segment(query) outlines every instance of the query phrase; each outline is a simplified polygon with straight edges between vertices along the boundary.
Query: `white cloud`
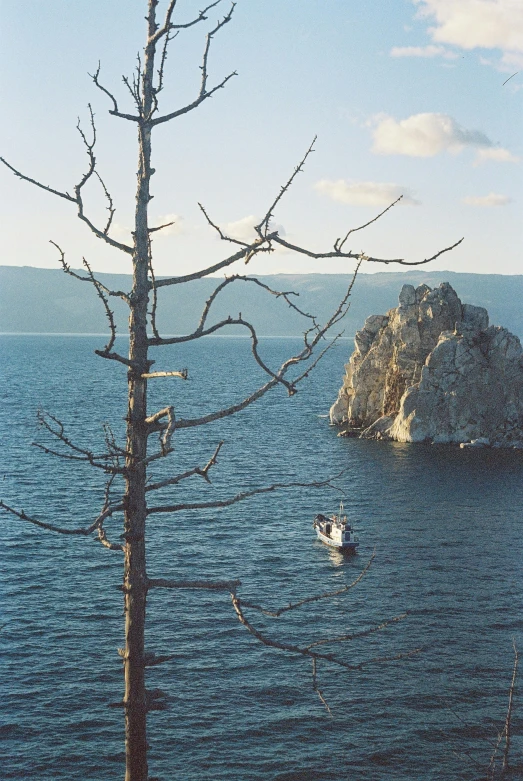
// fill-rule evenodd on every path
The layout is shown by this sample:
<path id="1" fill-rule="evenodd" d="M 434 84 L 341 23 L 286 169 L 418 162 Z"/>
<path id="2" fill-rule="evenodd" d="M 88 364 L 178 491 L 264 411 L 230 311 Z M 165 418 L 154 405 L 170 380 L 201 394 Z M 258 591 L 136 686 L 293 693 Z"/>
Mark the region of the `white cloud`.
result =
<path id="1" fill-rule="evenodd" d="M 489 161 L 516 163 L 521 159 L 512 154 L 509 150 L 499 147 L 492 147 L 478 150 L 475 165 L 481 164 L 482 162 Z"/>
<path id="2" fill-rule="evenodd" d="M 511 202 L 511 198 L 504 195 L 493 193 L 486 196 L 469 196 L 462 199 L 462 202 L 467 205 L 483 207 L 487 207 L 504 206 Z"/>
<path id="3" fill-rule="evenodd" d="M 341 179 L 339 180 L 319 180 L 314 186 L 317 191 L 328 196 L 332 200 L 352 205 L 376 206 L 389 205 L 403 194 L 402 203 L 408 205 L 418 205 L 419 201 L 415 199 L 409 189 L 392 183 L 360 182 L 351 182 Z"/>
<path id="4" fill-rule="evenodd" d="M 451 44 L 467 50 L 478 48 L 500 50 L 506 54 L 523 53 L 523 3 L 519 0 L 412 0 L 419 8 L 419 15 L 435 22 L 435 26 L 428 28 L 433 41 L 438 43 Z M 507 66 L 504 59 L 497 66 L 503 68 Z"/>
<path id="5" fill-rule="evenodd" d="M 391 117 L 386 116 L 378 119 L 373 134 L 374 141 L 373 150 L 376 154 L 390 155 L 395 154 L 416 157 L 432 157 L 443 151 L 447 151 L 456 154 L 462 151 L 466 147 L 474 147 L 487 148 L 494 147 L 492 142 L 483 132 L 476 130 L 468 130 L 462 127 L 449 115 L 437 113 L 421 113 L 399 121 Z"/>
<path id="6" fill-rule="evenodd" d="M 449 60 L 456 59 L 460 56 L 440 45 L 431 44 L 424 46 L 393 47 L 390 52 L 391 56 L 396 58 L 409 57 L 427 58 L 442 57 Z"/>

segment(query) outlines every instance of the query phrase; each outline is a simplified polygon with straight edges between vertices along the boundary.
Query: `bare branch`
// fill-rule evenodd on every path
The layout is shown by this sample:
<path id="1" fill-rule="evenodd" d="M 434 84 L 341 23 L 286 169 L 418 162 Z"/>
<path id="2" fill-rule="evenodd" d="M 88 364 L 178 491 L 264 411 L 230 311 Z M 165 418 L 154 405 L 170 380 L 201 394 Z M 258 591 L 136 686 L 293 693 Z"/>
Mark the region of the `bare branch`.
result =
<path id="1" fill-rule="evenodd" d="M 233 3 L 230 10 L 220 22 L 208 33 L 201 66 L 202 76 L 200 90 L 197 98 L 193 101 L 182 108 L 167 114 L 150 120 L 151 127 L 166 122 L 191 111 L 198 107 L 202 102 L 211 97 L 218 90 L 224 87 L 229 80 L 237 74 L 235 71 L 223 78 L 222 81 L 209 90 L 207 89 L 208 69 L 208 59 L 211 42 L 215 34 L 229 22 L 234 11 L 235 3 Z M 198 18 L 189 23 L 185 24 L 174 25 L 170 23 L 157 31 L 149 40 L 148 45 L 155 44 L 161 35 L 167 34 L 168 30 L 183 29 L 192 26 L 202 20 L 206 11 L 218 4 L 219 0 L 200 13 Z"/>
<path id="2" fill-rule="evenodd" d="M 190 428 L 207 424 L 234 414 L 246 408 L 266 394 L 270 390 L 278 384 L 278 380 L 272 379 L 241 401 L 227 408 L 224 408 L 195 419 L 177 419 L 176 426 L 177 429 Z"/>
<path id="3" fill-rule="evenodd" d="M 97 354 L 102 354 L 106 356 L 112 355 L 116 357 L 117 353 L 110 353 L 113 347 L 116 339 L 116 326 L 114 318 L 114 314 L 110 308 L 102 287 L 95 277 L 89 264 L 85 258 L 83 258 L 83 263 L 88 273 L 89 278 L 94 286 L 98 296 L 102 302 L 109 323 L 110 331 L 110 337 L 108 342 L 102 351 L 97 351 Z M 131 363 L 121 355 L 116 359 L 129 365 Z"/>
<path id="4" fill-rule="evenodd" d="M 303 158 L 298 165 L 297 165 L 287 183 L 282 186 L 279 193 L 269 208 L 261 222 L 254 227 L 260 238 L 267 239 L 268 226 L 277 205 L 282 198 L 289 189 L 297 175 L 304 170 L 303 168 L 307 159 L 314 150 L 313 148 L 317 137 L 315 136 Z"/>
<path id="5" fill-rule="evenodd" d="M 105 436 L 105 440 L 108 448 L 108 451 L 113 453 L 116 455 L 127 456 L 129 455 L 128 451 L 121 447 L 116 444 L 115 436 L 109 424 L 105 423 L 104 422 L 103 427 Z"/>
<path id="6" fill-rule="evenodd" d="M 262 247 L 260 243 L 257 239 L 255 242 L 239 250 L 235 253 L 227 258 L 211 266 L 196 272 L 182 276 L 166 278 L 156 281 L 156 288 L 174 285 L 181 284 L 203 278 L 231 265 L 236 262 L 245 258 L 254 251 L 258 252 L 262 251 Z M 269 242 L 277 237 L 277 232 L 273 232 L 267 236 L 266 241 Z"/>
<path id="7" fill-rule="evenodd" d="M 157 322 L 156 318 L 158 299 L 156 279 L 153 266 L 152 257 L 152 249 L 151 240 L 149 235 L 148 243 L 149 247 L 149 271 L 151 279 L 150 283 L 152 290 L 152 301 L 151 316 L 150 320 L 153 333 L 156 338 L 160 338 L 159 332 L 157 326 Z"/>
<path id="8" fill-rule="evenodd" d="M 39 188 L 51 193 L 71 202 L 76 203 L 76 199 L 69 194 L 70 193 L 60 191 L 46 185 L 22 173 L 16 169 L 2 157 L 0 157 L 0 161 L 18 177 L 22 180 L 31 183 Z"/>
<path id="9" fill-rule="evenodd" d="M 99 77 L 101 66 L 100 61 L 95 74 L 88 74 L 93 81 L 97 88 L 107 95 L 112 102 L 114 108 L 108 112 L 115 116 L 131 121 L 137 122 L 140 120 L 140 116 L 136 116 L 120 112 L 118 106 L 116 99 L 112 93 L 99 82 Z"/>
<path id="10" fill-rule="evenodd" d="M 175 224 L 175 221 L 172 221 L 155 227 L 149 228 L 148 229 L 149 233 L 151 233 L 159 231 L 163 229 L 171 226 Z"/>
<path id="11" fill-rule="evenodd" d="M 519 658 L 515 640 L 513 640 L 514 658 L 513 674 L 509 690 L 509 699 L 505 723 L 504 729 L 505 741 L 504 753 L 502 765 L 503 771 L 507 770 L 509 766 L 509 756 L 511 736 L 511 721 L 513 705 L 514 692 L 516 683 Z"/>
<path id="12" fill-rule="evenodd" d="M 235 7 L 236 3 L 233 2 L 229 11 L 222 20 L 218 22 L 214 29 L 207 34 L 201 69 L 202 71 L 202 76 L 200 92 L 200 96 L 207 95 L 207 86 L 208 72 L 207 68 L 208 62 L 208 57 L 213 36 L 226 24 L 231 20 Z"/>
<path id="13" fill-rule="evenodd" d="M 299 384 L 302 380 L 309 376 L 310 373 L 323 358 L 327 352 L 337 345 L 339 339 L 340 339 L 344 332 L 341 332 L 335 336 L 319 354 L 313 362 L 309 364 L 305 372 L 298 376 L 294 381 L 295 385 Z"/>
<path id="14" fill-rule="evenodd" d="M 249 243 L 236 239 L 225 234 L 222 230 L 217 224 L 213 222 L 208 213 L 202 204 L 198 201 L 198 206 L 203 214 L 209 226 L 213 228 L 218 234 L 221 240 L 230 242 L 240 246 L 247 247 L 249 246 Z"/>
<path id="15" fill-rule="evenodd" d="M 144 667 L 149 667 L 156 666 L 170 660 L 176 658 L 176 654 L 162 655 L 158 655 L 153 652 L 144 653 Z"/>
<path id="16" fill-rule="evenodd" d="M 152 427 L 156 424 L 163 418 L 168 417 L 172 413 L 173 407 L 166 407 L 153 415 L 146 418 L 145 423 L 150 427 Z"/>
<path id="17" fill-rule="evenodd" d="M 355 580 L 351 583 L 346 585 L 341 588 L 334 591 L 324 593 L 306 598 L 295 603 L 290 603 L 287 605 L 272 611 L 242 599 L 242 606 L 254 609 L 270 617 L 278 617 L 283 613 L 317 601 L 334 597 L 345 593 L 357 585 L 362 579 L 371 566 L 376 554 L 375 549 L 369 560 L 364 568 Z"/>
<path id="18" fill-rule="evenodd" d="M 418 261 L 407 261 L 401 258 L 397 259 L 382 259 L 368 256 L 363 253 L 342 252 L 335 250 L 328 252 L 314 252 L 289 242 L 277 235 L 272 239 L 277 243 L 289 249 L 316 259 L 335 257 L 351 259 L 364 260 L 368 262 L 373 262 L 387 264 L 392 263 L 409 266 L 415 266 L 425 264 L 434 260 L 443 254 L 452 250 L 461 244 L 464 239 L 464 237 L 452 245 L 441 250 L 431 257 Z"/>
<path id="19" fill-rule="evenodd" d="M 77 129 L 81 137 L 87 152 L 89 160 L 88 170 L 81 179 L 79 183 L 74 187 L 77 194 L 77 201 L 78 199 L 78 194 L 94 172 L 96 164 L 96 159 L 93 152 L 96 142 L 96 129 L 94 121 L 94 114 L 90 103 L 88 105 L 92 135 L 92 140 L 90 143 L 81 127 L 80 119 L 78 117 L 77 125 Z"/>
<path id="20" fill-rule="evenodd" d="M 78 280 L 92 283 L 92 279 L 89 277 L 84 277 L 72 270 L 65 260 L 65 253 L 57 243 L 52 240 L 48 241 L 59 251 L 60 255 L 59 261 L 64 272 Z M 129 305 L 129 294 L 122 291 L 112 291 L 97 279 L 97 283 L 104 292 L 109 296 L 122 298 Z"/>
<path id="21" fill-rule="evenodd" d="M 122 76 L 122 80 L 125 85 L 130 93 L 136 106 L 138 113 L 141 118 L 142 114 L 142 106 L 139 91 L 139 85 L 135 74 L 133 74 L 133 81 L 132 86 L 128 77 L 124 75 Z"/>
<path id="22" fill-rule="evenodd" d="M 316 658 L 312 658 L 312 682 L 313 690 L 317 693 L 320 700 L 326 709 L 331 718 L 333 717 L 331 710 L 322 692 L 319 688 L 317 684 L 317 662 Z"/>
<path id="23" fill-rule="evenodd" d="M 124 474 L 124 469 L 120 467 L 110 466 L 109 464 L 93 460 L 96 458 L 114 458 L 113 454 L 107 454 L 95 457 L 75 455 L 56 451 L 41 444 L 34 441 L 31 445 L 43 451 L 47 455 L 52 455 L 67 460 L 73 460 L 88 463 L 94 467 L 102 470 L 108 474 Z"/>
<path id="24" fill-rule="evenodd" d="M 407 617 L 408 613 L 406 612 L 402 614 L 386 620 L 376 626 L 358 632 L 341 635 L 330 638 L 324 638 L 313 642 L 306 646 L 308 649 L 322 645 L 340 642 L 350 641 L 368 636 L 382 630 L 393 623 L 397 623 Z"/>
<path id="25" fill-rule="evenodd" d="M 222 0 L 216 0 L 204 8 L 195 19 L 189 22 L 180 24 L 172 24 L 171 20 L 173 12 L 177 3 L 177 0 L 170 0 L 169 5 L 166 12 L 165 21 L 162 27 L 157 30 L 149 39 L 148 44 L 154 44 L 163 36 L 167 34 L 170 30 L 177 29 L 186 29 L 193 26 L 198 23 L 207 19 L 206 13 L 219 4 Z"/>
<path id="26" fill-rule="evenodd" d="M 144 491 L 149 492 L 163 488 L 172 485 L 174 485 L 192 476 L 196 475 L 200 476 L 210 483 L 211 481 L 208 475 L 209 470 L 216 464 L 218 455 L 224 443 L 221 441 L 216 448 L 212 456 L 204 467 L 196 467 L 183 473 L 156 483 L 147 485 Z"/>
<path id="27" fill-rule="evenodd" d="M 330 478 L 322 481 L 313 481 L 306 483 L 301 482 L 277 483 L 260 488 L 242 492 L 223 500 L 216 500 L 205 502 L 186 503 L 153 507 L 147 508 L 147 515 L 162 513 L 174 513 L 182 510 L 203 509 L 217 508 L 226 507 L 249 498 L 255 495 L 272 492 L 282 489 L 297 488 L 295 487 L 310 488 L 333 487 L 331 482 L 334 478 Z"/>
<path id="28" fill-rule="evenodd" d="M 190 112 L 196 108 L 208 98 L 212 97 L 214 93 L 225 86 L 230 79 L 237 75 L 236 70 L 223 79 L 222 81 L 205 94 L 200 96 L 191 103 L 169 114 L 156 118 L 150 121 L 153 126 L 170 121 L 173 119 Z"/>
<path id="29" fill-rule="evenodd" d="M 44 451 L 45 453 L 68 459 L 74 460 L 85 461 L 98 468 L 100 468 L 111 474 L 113 473 L 117 474 L 123 472 L 120 468 L 108 465 L 106 462 L 114 459 L 114 453 L 95 454 L 88 449 L 80 447 L 72 442 L 72 440 L 65 435 L 64 426 L 56 417 L 42 410 L 37 410 L 37 420 L 40 426 L 46 430 L 54 437 L 60 441 L 76 455 L 54 451 L 39 443 L 33 441 L 32 445 Z"/>
<path id="30" fill-rule="evenodd" d="M 165 37 L 161 58 L 160 66 L 157 72 L 158 76 L 158 81 L 157 86 L 153 89 L 156 96 L 163 88 L 164 73 L 169 43 L 180 33 L 177 30 L 172 36 L 168 31 Z"/>
<path id="31" fill-rule="evenodd" d="M 85 214 L 81 194 L 81 190 L 94 171 L 95 161 L 93 150 L 95 139 L 90 144 L 78 123 L 77 127 L 87 149 L 89 158 L 89 165 L 88 170 L 81 179 L 79 183 L 74 186 L 75 198 L 68 193 L 60 191 L 46 185 L 24 174 L 16 169 L 9 163 L 4 158 L 0 157 L 0 161 L 21 179 L 30 183 L 37 187 L 77 205 L 78 210 L 77 214 L 80 219 L 87 224 L 93 233 L 99 238 L 103 240 L 111 246 L 129 254 L 133 254 L 133 248 L 125 244 L 116 241 L 107 235 L 104 231 L 97 228 Z M 89 105 L 93 129 L 94 127 L 94 116 Z"/>
<path id="32" fill-rule="evenodd" d="M 317 323 L 314 315 L 305 312 L 295 305 L 290 299 L 290 295 L 298 297 L 300 294 L 293 291 L 278 291 L 274 290 L 254 277 L 248 277 L 236 274 L 225 278 L 225 280 L 218 285 L 206 302 L 198 325 L 195 331 L 189 335 L 173 337 L 162 339 L 156 331 L 155 338 L 149 340 L 149 344 L 153 345 L 176 344 L 194 340 L 203 336 L 208 335 L 225 326 L 233 324 L 242 324 L 230 317 L 212 326 L 211 328 L 204 330 L 205 325 L 211 308 L 220 293 L 229 285 L 239 280 L 248 283 L 252 283 L 257 285 L 269 293 L 277 298 L 283 298 L 289 307 L 305 318 L 311 319 L 317 328 Z"/>
<path id="33" fill-rule="evenodd" d="M 133 251 L 132 247 L 116 241 L 109 236 L 106 230 L 101 230 L 95 226 L 89 218 L 85 215 L 82 194 L 82 189 L 95 172 L 96 164 L 96 159 L 94 153 L 94 149 L 96 142 L 96 130 L 92 108 L 88 103 L 92 133 L 92 142 L 89 141 L 81 127 L 80 120 L 78 120 L 77 129 L 81 137 L 87 152 L 89 162 L 88 169 L 81 179 L 78 184 L 74 186 L 75 196 L 75 201 L 78 207 L 78 217 L 87 224 L 96 236 L 112 246 L 132 255 Z M 105 194 L 108 194 L 103 184 Z"/>
<path id="34" fill-rule="evenodd" d="M 120 551 L 125 551 L 125 546 L 121 544 L 112 543 L 108 540 L 105 529 L 102 526 L 98 526 L 98 539 L 103 546 L 111 550 Z"/>
<path id="35" fill-rule="evenodd" d="M 102 232 L 107 236 L 114 218 L 115 210 L 112 198 L 106 186 L 104 181 L 96 169 L 95 174 L 99 181 L 101 185 L 108 203 L 107 209 L 109 212 L 109 216 L 105 227 Z"/>
<path id="36" fill-rule="evenodd" d="M 366 223 L 356 228 L 350 229 L 345 236 L 343 240 L 336 239 L 334 246 L 334 250 L 337 252 L 341 252 L 345 243 L 350 235 L 355 232 L 362 230 L 378 220 L 402 199 L 404 195 L 400 195 L 397 199 L 379 214 L 374 218 Z"/>
<path id="37" fill-rule="evenodd" d="M 324 325 L 315 329 L 315 333 L 311 342 L 307 341 L 308 331 L 305 336 L 304 347 L 301 352 L 285 361 L 269 381 L 247 397 L 238 403 L 229 407 L 196 419 L 179 419 L 176 424 L 177 428 L 188 428 L 207 424 L 216 420 L 235 414 L 249 406 L 260 398 L 279 383 L 286 384 L 281 381 L 289 369 L 295 365 L 310 358 L 319 341 L 323 339 L 332 326 L 342 319 L 348 309 L 347 303 L 352 291 L 361 262 L 357 266 L 347 290 L 334 313 Z M 297 383 L 307 376 L 311 369 L 309 369 L 290 383 L 295 393 Z M 321 358 L 329 348 L 327 347 L 317 360 Z"/>
<path id="38" fill-rule="evenodd" d="M 133 364 L 128 359 L 117 353 L 111 351 L 116 339 L 116 326 L 114 318 L 114 314 L 110 308 L 105 294 L 121 297 L 128 304 L 130 303 L 128 295 L 120 291 L 111 291 L 98 280 L 94 275 L 90 266 L 84 257 L 83 263 L 88 273 L 88 277 L 83 277 L 72 270 L 65 260 L 65 254 L 59 245 L 51 240 L 50 243 L 57 248 L 60 254 L 60 262 L 65 273 L 66 273 L 81 281 L 87 281 L 94 285 L 96 291 L 104 306 L 109 323 L 111 335 L 109 341 L 103 350 L 95 350 L 96 354 L 104 358 L 117 361 L 129 367 Z M 112 219 L 112 213 L 110 219 Z"/>
<path id="39" fill-rule="evenodd" d="M 95 354 L 103 358 L 110 360 L 114 360 L 123 364 L 128 367 L 132 367 L 133 365 L 131 361 L 123 356 L 119 354 L 114 352 L 110 352 L 105 349 L 103 350 L 94 350 Z"/>
<path id="40" fill-rule="evenodd" d="M 176 425 L 176 420 L 173 406 L 169 406 L 150 417 L 146 418 L 145 423 L 148 428 L 148 434 L 155 432 L 160 432 L 160 451 L 148 457 L 139 463 L 146 465 L 154 461 L 167 456 L 172 452 L 171 441 Z M 165 417 L 168 421 L 160 423 Z"/>
<path id="41" fill-rule="evenodd" d="M 377 657 L 352 664 L 339 657 L 329 653 L 324 653 L 311 650 L 309 647 L 302 647 L 272 639 L 264 635 L 250 623 L 243 612 L 241 600 L 232 591 L 231 598 L 234 609 L 240 622 L 258 641 L 267 646 L 290 653 L 297 655 L 306 656 L 317 660 L 322 659 L 348 670 L 360 670 L 371 664 L 379 664 L 387 662 L 396 661 L 420 653 L 423 648 L 417 648 L 410 651 L 392 656 L 382 657 Z"/>
<path id="42" fill-rule="evenodd" d="M 0 508 L 19 518 L 41 528 L 58 533 L 66 535 L 71 535 L 88 536 L 96 530 L 100 528 L 105 520 L 116 512 L 122 511 L 124 507 L 122 504 L 106 507 L 91 525 L 87 527 L 72 528 L 61 527 L 45 522 L 39 520 L 26 514 L 23 510 L 21 511 L 16 510 L 0 500 Z"/>

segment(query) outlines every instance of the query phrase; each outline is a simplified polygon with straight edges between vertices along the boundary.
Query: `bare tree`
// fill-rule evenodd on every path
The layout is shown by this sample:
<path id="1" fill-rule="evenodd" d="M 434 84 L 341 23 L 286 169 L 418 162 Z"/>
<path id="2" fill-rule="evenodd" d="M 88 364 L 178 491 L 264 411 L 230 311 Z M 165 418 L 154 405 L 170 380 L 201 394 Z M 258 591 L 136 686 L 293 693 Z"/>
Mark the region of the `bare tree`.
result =
<path id="1" fill-rule="evenodd" d="M 126 444 L 119 445 L 110 428 L 106 427 L 104 448 L 97 453 L 72 441 L 60 420 L 45 412 L 39 412 L 39 422 L 54 445 L 36 443 L 45 453 L 85 463 L 107 475 L 103 507 L 92 523 L 76 528 L 65 528 L 36 518 L 1 502 L 1 507 L 19 518 L 44 529 L 67 535 L 96 536 L 104 547 L 123 554 L 123 590 L 125 606 L 125 646 L 121 651 L 126 689 L 121 704 L 125 714 L 126 750 L 126 781 L 148 781 L 146 719 L 148 711 L 158 709 L 157 694 L 146 691 L 145 668 L 171 659 L 145 650 L 144 639 L 147 594 L 153 589 L 203 589 L 229 593 L 238 619 L 257 640 L 269 646 L 312 660 L 313 688 L 328 708 L 317 682 L 317 663 L 324 660 L 351 670 L 363 665 L 351 665 L 335 654 L 319 650 L 326 642 L 341 642 L 374 632 L 404 618 L 404 613 L 356 635 L 320 639 L 308 645 L 296 646 L 273 640 L 254 627 L 244 610 L 260 611 L 275 616 L 306 603 L 334 595 L 325 593 L 272 611 L 239 599 L 240 581 L 181 581 L 147 576 L 145 530 L 149 516 L 228 506 L 258 494 L 294 486 L 321 487 L 331 484 L 329 480 L 270 485 L 205 502 L 153 503 L 154 492 L 197 476 L 208 482 L 223 445 L 220 441 L 204 466 L 194 466 L 170 478 L 154 481 L 150 472 L 156 462 L 173 453 L 172 437 L 186 428 L 200 427 L 243 410 L 280 385 L 290 396 L 335 341 L 324 341 L 346 314 L 357 269 L 364 262 L 421 265 L 456 247 L 459 241 L 425 260 L 385 259 L 344 249 L 350 236 L 383 216 L 394 204 L 366 224 L 347 231 L 329 251 L 317 252 L 285 240 L 270 226 L 275 211 L 312 152 L 314 142 L 267 208 L 250 243 L 236 239 L 215 223 L 201 204 L 202 215 L 223 242 L 236 246 L 231 254 L 190 274 L 157 279 L 153 270 L 152 235 L 168 225 L 150 226 L 152 134 L 156 127 L 197 109 L 236 76 L 234 72 L 211 84 L 209 77 L 209 57 L 213 39 L 232 19 L 234 4 L 207 34 L 203 50 L 200 91 L 189 104 L 161 113 L 160 96 L 164 84 L 169 43 L 181 32 L 205 21 L 221 0 L 214 1 L 188 21 L 177 21 L 177 0 L 168 0 L 162 19 L 157 19 L 159 0 L 147 0 L 146 44 L 132 77 L 122 77 L 133 104 L 132 111 L 123 110 L 115 94 L 102 83 L 100 65 L 91 78 L 110 103 L 109 114 L 136 125 L 138 140 L 138 171 L 132 244 L 119 241 L 110 234 L 116 206 L 97 167 L 95 148 L 97 140 L 93 109 L 89 106 L 89 131 L 77 126 L 88 157 L 88 168 L 70 192 L 51 187 L 25 174 L 4 159 L 0 159 L 17 177 L 75 205 L 79 219 L 104 243 L 130 257 L 133 278 L 131 291 L 110 290 L 96 277 L 88 261 L 84 259 L 85 274 L 72 271 L 59 244 L 55 244 L 63 271 L 93 286 L 104 307 L 109 325 L 109 340 L 103 349 L 95 351 L 101 357 L 127 366 L 128 403 Z M 262 253 L 270 253 L 278 246 L 316 258 L 336 257 L 356 261 L 356 273 L 336 309 L 324 322 L 297 306 L 295 292 L 271 289 L 257 278 L 235 273 L 220 282 L 206 302 L 194 332 L 179 337 L 162 337 L 157 322 L 158 291 L 164 287 L 186 284 L 209 276 Z M 187 369 L 153 372 L 149 348 L 190 342 L 215 333 L 230 325 L 241 326 L 250 337 L 253 359 L 266 375 L 265 383 L 234 404 L 198 418 L 177 419 L 172 403 L 151 414 L 147 408 L 148 381 L 161 377 L 188 379 Z M 276 296 L 305 319 L 306 327 L 301 348 L 278 367 L 270 368 L 260 354 L 258 337 L 254 325 L 240 314 L 213 322 L 213 306 L 223 289 L 241 283 L 259 286 L 269 295 Z M 111 297 L 121 297 L 129 309 L 129 352 L 125 356 L 116 350 L 116 325 L 110 305 Z M 107 204 L 108 215 L 105 225 L 97 225 L 84 210 L 85 185 L 97 180 Z M 123 542 L 110 541 L 106 532 L 106 520 L 123 515 Z M 148 439 L 157 434 L 158 445 L 151 449 Z M 123 485 L 118 499 L 114 498 L 119 482 Z M 368 662 L 390 661 L 374 658 Z"/>

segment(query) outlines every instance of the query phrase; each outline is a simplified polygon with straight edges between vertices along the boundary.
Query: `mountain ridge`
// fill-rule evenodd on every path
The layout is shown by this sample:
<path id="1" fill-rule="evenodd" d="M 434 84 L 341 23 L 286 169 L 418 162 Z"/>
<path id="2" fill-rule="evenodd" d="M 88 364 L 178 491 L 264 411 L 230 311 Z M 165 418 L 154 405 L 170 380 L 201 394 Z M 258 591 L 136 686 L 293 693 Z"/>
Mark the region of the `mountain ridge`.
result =
<path id="1" fill-rule="evenodd" d="M 93 287 L 64 274 L 61 269 L 45 269 L 28 266 L 0 266 L 0 333 L 107 333 L 107 324 L 104 309 Z M 392 271 L 358 275 L 351 298 L 351 307 L 343 323 L 346 337 L 354 335 L 369 315 L 388 311 L 396 305 L 399 291 L 403 284 L 436 286 L 448 280 L 464 303 L 487 307 L 493 324 L 504 326 L 519 336 L 523 337 L 523 312 L 520 303 L 523 298 L 523 275 L 475 274 L 447 271 L 416 270 L 402 272 Z M 241 311 L 243 316 L 254 324 L 261 336 L 301 336 L 307 324 L 284 301 L 268 294 L 258 286 L 238 281 L 226 289 L 213 306 L 214 323 Z M 171 334 L 190 333 L 196 328 L 206 300 L 222 279 L 213 277 L 177 286 L 161 288 L 158 292 L 158 325 L 161 333 Z M 351 274 L 318 274 L 299 274 L 258 275 L 259 280 L 275 290 L 293 290 L 300 295 L 294 300 L 301 309 L 324 318 L 336 307 L 351 279 Z M 99 273 L 98 277 L 111 289 L 128 290 L 131 286 L 131 275 Z M 127 311 L 123 301 L 111 297 L 118 333 L 126 333 Z M 237 327 L 228 327 L 220 332 L 234 336 L 245 332 Z"/>

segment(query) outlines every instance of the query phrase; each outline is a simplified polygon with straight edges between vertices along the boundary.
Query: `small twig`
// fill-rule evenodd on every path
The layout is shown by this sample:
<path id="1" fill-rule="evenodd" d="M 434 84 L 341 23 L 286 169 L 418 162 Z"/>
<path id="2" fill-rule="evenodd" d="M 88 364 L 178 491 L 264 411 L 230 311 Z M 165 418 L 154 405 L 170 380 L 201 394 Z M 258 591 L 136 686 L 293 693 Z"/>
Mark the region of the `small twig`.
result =
<path id="1" fill-rule="evenodd" d="M 290 188 L 298 174 L 303 171 L 303 168 L 308 157 L 313 153 L 315 144 L 317 137 L 315 136 L 304 156 L 294 170 L 288 181 L 280 188 L 280 191 L 270 206 L 262 220 L 258 225 L 254 226 L 255 230 L 261 239 L 266 239 L 267 237 L 269 223 L 273 215 L 275 209 L 279 202 Z"/>
<path id="2" fill-rule="evenodd" d="M 313 689 L 317 694 L 320 700 L 326 709 L 330 717 L 333 718 L 332 712 L 322 692 L 319 688 L 317 684 L 317 660 L 313 656 L 312 663 L 312 683 Z"/>
<path id="3" fill-rule="evenodd" d="M 509 768 L 509 755 L 511 736 L 511 721 L 513 706 L 514 691 L 516 683 L 519 658 L 515 640 L 513 640 L 514 658 L 513 674 L 509 690 L 509 700 L 504 729 L 505 739 L 505 744 L 502 767 L 504 771 Z"/>
<path id="4" fill-rule="evenodd" d="M 513 74 L 507 79 L 503 82 L 502 86 L 503 86 L 515 76 L 520 72 L 518 71 Z"/>
<path id="5" fill-rule="evenodd" d="M 356 228 L 350 229 L 347 233 L 342 241 L 338 238 L 334 244 L 334 250 L 337 252 L 341 252 L 343 247 L 347 240 L 349 236 L 353 233 L 364 229 L 370 225 L 378 220 L 402 199 L 404 195 L 400 195 L 397 199 L 379 214 L 377 216 L 366 223 Z"/>

